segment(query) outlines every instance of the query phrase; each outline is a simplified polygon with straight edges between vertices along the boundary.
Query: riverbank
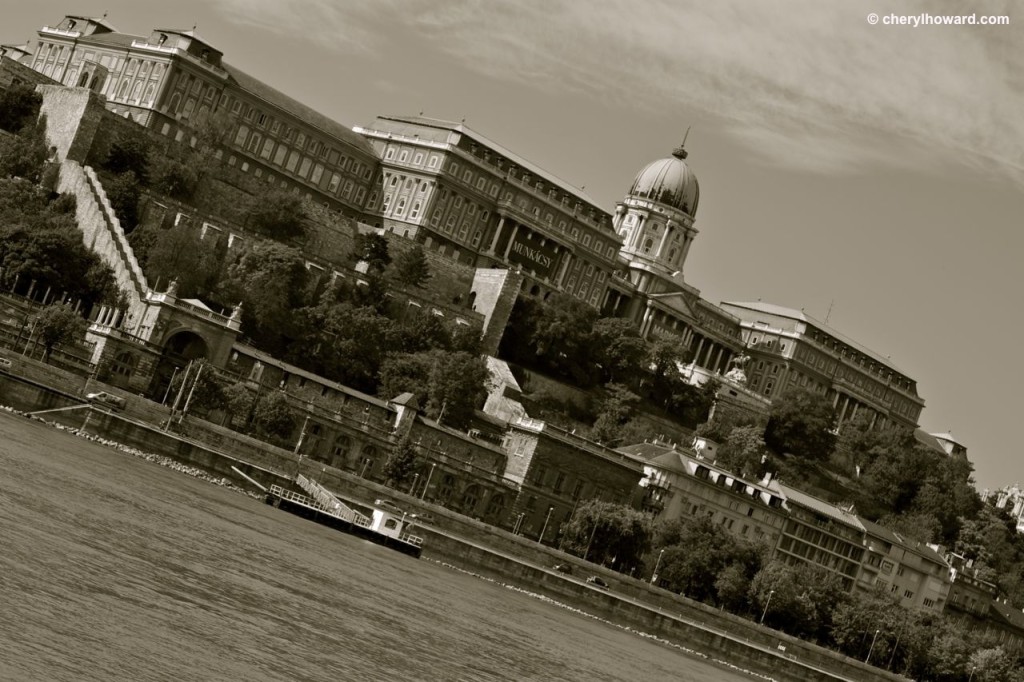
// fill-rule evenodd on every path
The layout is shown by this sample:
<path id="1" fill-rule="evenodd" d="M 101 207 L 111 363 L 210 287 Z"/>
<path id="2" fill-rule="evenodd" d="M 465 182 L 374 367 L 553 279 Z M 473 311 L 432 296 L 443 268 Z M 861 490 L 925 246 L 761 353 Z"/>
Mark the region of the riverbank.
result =
<path id="1" fill-rule="evenodd" d="M 229 456 L 205 445 L 148 424 L 87 407 L 80 411 L 50 413 L 54 425 L 188 474 L 198 476 L 218 485 L 231 485 L 237 479 L 233 466 L 265 485 L 285 481 L 301 471 L 355 503 L 364 505 L 382 497 L 432 522 L 420 526 L 417 533 L 426 537 L 424 557 L 566 606 L 687 651 L 777 680 L 896 680 L 900 678 L 812 645 L 761 627 L 756 624 L 634 580 L 401 493 L 277 449 L 254 450 L 252 462 Z M 570 578 L 547 568 L 556 563 L 574 564 L 577 576 L 600 574 L 612 587 L 606 592 L 589 586 L 580 578 Z M 74 396 L 62 394 L 60 400 L 43 385 L 21 385 L 22 399 L 36 392 L 40 403 L 53 410 L 55 403 L 75 400 Z"/>

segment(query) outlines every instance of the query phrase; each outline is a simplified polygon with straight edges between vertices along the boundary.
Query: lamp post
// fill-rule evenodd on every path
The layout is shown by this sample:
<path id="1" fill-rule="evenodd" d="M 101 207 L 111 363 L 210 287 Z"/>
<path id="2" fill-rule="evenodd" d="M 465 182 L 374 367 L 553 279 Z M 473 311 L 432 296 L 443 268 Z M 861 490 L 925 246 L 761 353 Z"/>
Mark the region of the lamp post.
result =
<path id="1" fill-rule="evenodd" d="M 414 491 L 415 491 L 418 480 L 419 475 L 418 472 L 414 474 L 414 478 L 412 483 L 408 494 L 411 496 L 414 495 Z"/>
<path id="2" fill-rule="evenodd" d="M 421 492 L 420 499 L 424 499 L 427 491 L 429 487 L 430 482 L 436 466 L 436 463 L 431 463 L 431 468 L 426 481 L 423 491 Z"/>
<path id="3" fill-rule="evenodd" d="M 164 395 L 161 405 L 165 406 L 171 389 L 172 388 L 174 379 L 181 368 L 176 366 L 173 372 Z"/>
<path id="4" fill-rule="evenodd" d="M 584 556 L 584 561 L 588 560 L 589 552 L 597 529 L 598 523 L 595 518 L 591 534 L 590 534 Z"/>
<path id="5" fill-rule="evenodd" d="M 875 642 L 880 631 L 879 629 L 876 629 L 867 655 L 865 659 L 865 664 L 869 663 L 870 658 Z"/>
<path id="6" fill-rule="evenodd" d="M 766 602 L 765 607 L 759 622 L 763 624 L 766 614 L 770 604 L 771 599 L 774 593 L 774 590 L 770 590 L 768 598 Z"/>
<path id="7" fill-rule="evenodd" d="M 665 550 L 661 549 L 654 568 L 650 581 L 652 585 L 656 582 L 658 574 L 658 569 L 663 556 Z"/>
<path id="8" fill-rule="evenodd" d="M 553 512 L 554 507 L 550 505 L 542 529 L 542 531 L 538 539 L 538 544 L 542 544 L 550 518 L 552 512 Z"/>
<path id="9" fill-rule="evenodd" d="M 309 415 L 306 415 L 303 424 L 298 440 L 295 446 L 294 445 L 293 453 L 297 454 L 300 450 L 306 435 L 306 430 L 308 425 L 309 419 Z"/>

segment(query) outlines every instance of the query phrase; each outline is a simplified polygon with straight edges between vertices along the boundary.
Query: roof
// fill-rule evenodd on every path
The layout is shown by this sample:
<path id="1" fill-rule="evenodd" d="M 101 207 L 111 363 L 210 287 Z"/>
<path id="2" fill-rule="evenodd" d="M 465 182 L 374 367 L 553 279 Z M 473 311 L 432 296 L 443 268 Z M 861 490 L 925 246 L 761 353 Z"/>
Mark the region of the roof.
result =
<path id="1" fill-rule="evenodd" d="M 722 302 L 722 305 L 728 305 L 805 322 L 829 334 L 846 344 L 887 367 L 908 377 L 906 373 L 901 370 L 888 358 L 883 357 L 877 353 L 844 335 L 840 332 L 802 311 L 775 304 L 758 301 L 756 302 Z"/>
<path id="2" fill-rule="evenodd" d="M 457 132 L 466 136 L 487 147 L 532 173 L 585 201 L 595 208 L 607 213 L 603 208 L 582 189 L 574 186 L 506 148 L 496 142 L 461 123 L 421 116 L 379 116 L 378 119 L 429 127 L 437 129 Z"/>
<path id="3" fill-rule="evenodd" d="M 145 40 L 145 37 L 125 33 L 111 32 L 97 33 L 79 38 L 78 42 L 84 44 L 110 45 L 120 47 L 129 48 L 134 41 Z"/>
<path id="4" fill-rule="evenodd" d="M 679 453 L 670 451 L 649 460 L 648 464 L 653 467 L 673 473 L 688 475 L 691 474 L 686 467 L 684 457 Z"/>
<path id="5" fill-rule="evenodd" d="M 309 125 L 329 135 L 341 140 L 365 154 L 374 158 L 378 155 L 366 139 L 346 126 L 335 121 L 227 63 L 222 63 L 222 66 L 241 89 L 295 116 Z"/>
<path id="6" fill-rule="evenodd" d="M 207 311 L 215 312 L 200 300 L 195 298 L 186 298 L 181 300 L 194 306 L 198 307 Z"/>
<path id="7" fill-rule="evenodd" d="M 213 47 L 211 43 L 201 36 L 198 33 L 195 29 L 182 29 L 162 28 L 158 28 L 154 31 L 162 33 L 167 33 L 179 35 L 191 38 L 208 46 Z"/>
<path id="8" fill-rule="evenodd" d="M 69 15 L 65 15 L 65 18 L 88 21 L 92 22 L 105 28 L 109 31 L 116 32 L 117 29 L 106 19 L 106 15 L 99 17 L 93 17 L 81 15 Z"/>
<path id="9" fill-rule="evenodd" d="M 674 446 L 656 442 L 644 442 L 617 448 L 615 451 L 635 457 L 642 460 L 652 460 L 665 454 L 665 453 L 678 452 Z"/>
<path id="10" fill-rule="evenodd" d="M 826 516 L 836 521 L 855 528 L 863 532 L 867 530 L 857 516 L 828 503 L 796 489 L 776 482 L 774 483 L 787 499 L 787 503 L 794 503 Z"/>
<path id="11" fill-rule="evenodd" d="M 946 450 L 941 445 L 934 434 L 930 434 L 920 428 L 916 428 L 914 431 L 914 438 L 920 443 L 944 455 L 947 454 Z"/>
<path id="12" fill-rule="evenodd" d="M 999 615 L 1001 619 L 1024 635 L 1024 612 L 1017 608 L 999 600 L 994 600 L 989 604 L 990 612 L 993 611 Z"/>

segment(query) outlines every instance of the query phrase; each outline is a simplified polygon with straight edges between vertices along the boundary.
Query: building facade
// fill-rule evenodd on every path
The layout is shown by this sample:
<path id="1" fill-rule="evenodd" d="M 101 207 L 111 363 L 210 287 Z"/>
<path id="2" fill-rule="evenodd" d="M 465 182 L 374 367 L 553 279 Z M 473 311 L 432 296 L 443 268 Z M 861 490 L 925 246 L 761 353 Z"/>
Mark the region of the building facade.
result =
<path id="1" fill-rule="evenodd" d="M 775 547 L 781 535 L 787 515 L 783 507 L 784 498 L 778 492 L 760 484 L 747 482 L 713 464 L 711 460 L 691 450 L 685 450 L 655 442 L 625 446 L 618 451 L 644 459 L 644 477 L 641 481 L 640 507 L 659 520 L 683 520 L 707 517 L 738 537 Z"/>
<path id="2" fill-rule="evenodd" d="M 525 277 L 523 289 L 538 296 L 558 289 L 599 308 L 603 305 L 613 274 L 619 270 L 619 240 L 611 226 L 611 217 L 581 190 L 554 176 L 463 124 L 420 117 L 381 116 L 368 126 L 353 129 L 365 136 L 381 159 L 381 190 L 371 194 L 366 207 L 382 227 L 405 235 L 461 261 L 481 267 L 502 266 L 519 269 Z"/>
<path id="3" fill-rule="evenodd" d="M 762 302 L 725 302 L 720 307 L 739 318 L 744 352 L 752 358 L 747 368 L 749 388 L 773 399 L 792 386 L 810 389 L 828 397 L 836 411 L 838 428 L 861 413 L 870 413 L 872 426 L 883 428 L 892 425 L 916 429 L 924 403 L 917 393 L 916 381 L 900 370 L 889 360 L 847 338 L 827 325 L 800 311 Z"/>
<path id="4" fill-rule="evenodd" d="M 369 143 L 361 136 L 225 62 L 222 53 L 192 30 L 157 29 L 144 36 L 119 32 L 104 18 L 67 16 L 54 27 L 42 26 L 34 52 L 21 58 L 23 63 L 57 82 L 70 87 L 88 88 L 106 98 L 107 108 L 178 142 L 194 144 L 196 128 L 220 112 L 229 124 L 225 162 L 262 182 L 296 190 L 352 217 L 363 218 L 363 206 L 377 171 L 378 160 Z"/>

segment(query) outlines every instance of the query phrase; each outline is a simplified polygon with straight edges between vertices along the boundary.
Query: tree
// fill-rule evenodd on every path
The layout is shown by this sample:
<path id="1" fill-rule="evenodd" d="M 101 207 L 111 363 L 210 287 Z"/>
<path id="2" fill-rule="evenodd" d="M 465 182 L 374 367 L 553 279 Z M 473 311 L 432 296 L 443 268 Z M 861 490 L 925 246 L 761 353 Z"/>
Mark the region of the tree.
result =
<path id="1" fill-rule="evenodd" d="M 148 279 L 152 282 L 177 280 L 179 297 L 205 296 L 210 294 L 216 286 L 221 268 L 220 253 L 211 240 L 201 240 L 193 227 L 183 224 L 166 229 L 158 228 L 140 228 L 137 232 L 156 230 L 151 246 L 145 250 L 144 268 Z"/>
<path id="2" fill-rule="evenodd" d="M 380 373 L 380 391 L 384 396 L 393 397 L 405 392 L 410 392 L 420 397 L 425 405 L 424 410 L 427 416 L 438 420 L 445 425 L 460 429 L 468 428 L 476 409 L 481 406 L 486 395 L 486 383 L 490 377 L 486 364 L 480 357 L 464 352 L 447 352 L 437 350 L 410 354 L 391 354 L 383 362 Z"/>
<path id="3" fill-rule="evenodd" d="M 31 84 L 15 84 L 0 92 L 0 129 L 13 133 L 17 133 L 34 122 L 38 116 L 42 100 L 42 96 L 35 92 L 35 86 Z"/>
<path id="4" fill-rule="evenodd" d="M 231 301 L 241 301 L 243 305 L 242 330 L 267 352 L 283 354 L 289 347 L 290 341 L 298 336 L 296 311 L 302 307 L 308 274 L 302 254 L 297 250 L 279 243 L 267 241 L 258 243 L 230 266 L 226 277 L 221 284 L 221 297 Z"/>
<path id="5" fill-rule="evenodd" d="M 271 441 L 280 444 L 286 442 L 296 428 L 297 420 L 294 412 L 290 406 L 284 391 L 276 391 L 263 395 L 257 403 L 253 415 L 253 421 L 257 434 L 264 437 L 269 437 Z"/>
<path id="6" fill-rule="evenodd" d="M 536 314 L 533 324 L 533 332 L 530 341 L 535 350 L 536 361 L 553 373 L 566 377 L 583 386 L 591 385 L 594 380 L 595 368 L 589 354 L 591 331 L 597 318 L 597 311 L 582 301 L 565 293 L 553 292 L 549 298 L 536 307 Z"/>
<path id="7" fill-rule="evenodd" d="M 823 395 L 801 388 L 791 388 L 772 403 L 769 420 L 764 435 L 765 443 L 769 448 L 778 453 L 790 453 L 805 459 L 815 461 L 826 461 L 835 447 L 835 436 L 832 432 L 834 418 L 832 406 Z"/>
<path id="8" fill-rule="evenodd" d="M 44 350 L 44 361 L 48 362 L 53 349 L 57 346 L 83 338 L 88 325 L 84 319 L 74 311 L 71 306 L 62 304 L 54 304 L 46 307 L 36 314 L 34 320 L 35 333 Z"/>
<path id="9" fill-rule="evenodd" d="M 181 201 L 189 201 L 197 191 L 201 176 L 200 169 L 189 159 L 180 159 L 173 156 L 161 155 L 155 155 L 150 162 L 152 170 L 152 188 L 157 192 Z"/>
<path id="10" fill-rule="evenodd" d="M 389 252 L 387 238 L 375 232 L 357 234 L 355 241 L 355 250 L 353 255 L 355 260 L 365 262 L 370 273 L 383 273 L 392 260 Z"/>
<path id="11" fill-rule="evenodd" d="M 767 454 L 764 441 L 762 428 L 755 425 L 748 426 L 738 426 L 731 429 L 719 448 L 716 463 L 726 468 L 744 478 L 755 478 L 761 473 L 762 463 Z"/>
<path id="12" fill-rule="evenodd" d="M 562 549 L 582 557 L 583 559 L 604 565 L 612 564 L 612 568 L 625 573 L 638 567 L 650 544 L 651 528 L 648 516 L 626 505 L 596 500 L 589 500 L 578 505 L 571 519 L 564 525 L 561 543 Z"/>
<path id="13" fill-rule="evenodd" d="M 45 124 L 41 118 L 39 123 L 34 127 L 26 126 L 16 135 L 0 135 L 0 178 L 24 178 L 33 182 L 39 182 L 49 152 L 45 140 Z"/>
<path id="14" fill-rule="evenodd" d="M 655 532 L 656 541 L 654 547 L 658 550 L 664 549 L 659 572 L 660 582 L 671 590 L 701 601 L 727 603 L 738 605 L 745 601 L 737 596 L 733 590 L 736 586 L 737 575 L 728 576 L 717 582 L 727 567 L 734 566 L 749 581 L 760 566 L 760 557 L 756 545 L 740 541 L 721 526 L 705 516 L 696 519 L 684 525 L 677 522 L 670 523 Z M 719 586 L 725 591 L 719 596 Z"/>
<path id="15" fill-rule="evenodd" d="M 253 196 L 252 201 L 245 215 L 245 224 L 252 229 L 273 239 L 281 241 L 290 241 L 302 238 L 307 231 L 308 214 L 304 199 L 299 194 L 280 188 L 276 188 Z"/>
<path id="16" fill-rule="evenodd" d="M 416 446 L 411 441 L 407 433 L 396 443 L 389 454 L 384 466 L 383 471 L 389 485 L 399 487 L 411 479 L 417 466 L 419 457 Z"/>
<path id="17" fill-rule="evenodd" d="M 111 145 L 104 163 L 106 169 L 116 174 L 134 173 L 139 182 L 143 184 L 147 183 L 149 176 L 149 167 L 150 157 L 153 152 L 153 144 L 143 128 L 139 127 L 130 131 L 126 131 L 120 134 Z"/>
<path id="18" fill-rule="evenodd" d="M 625 439 L 624 428 L 634 416 L 640 400 L 639 396 L 629 391 L 626 386 L 618 384 L 609 384 L 605 387 L 607 392 L 606 398 L 602 401 L 599 413 L 591 429 L 590 438 L 612 447 L 619 445 Z"/>
<path id="19" fill-rule="evenodd" d="M 647 344 L 640 335 L 636 327 L 631 321 L 620 318 L 600 318 L 594 324 L 592 330 L 591 344 L 594 350 L 594 355 L 601 369 L 602 378 L 605 383 L 620 381 L 632 382 L 635 387 L 644 368 L 643 364 L 648 351 Z"/>
<path id="20" fill-rule="evenodd" d="M 411 287 L 422 287 L 431 277 L 430 268 L 422 245 L 417 243 L 411 248 L 399 253 L 392 262 L 391 267 L 393 279 L 400 284 Z"/>
<path id="21" fill-rule="evenodd" d="M 224 407 L 230 416 L 229 424 L 245 417 L 253 406 L 254 398 L 253 391 L 244 383 L 239 381 L 226 386 L 223 391 L 224 401 Z"/>
<path id="22" fill-rule="evenodd" d="M 106 185 L 105 190 L 109 201 L 117 216 L 122 227 L 126 233 L 130 233 L 136 226 L 138 222 L 138 206 L 141 195 L 141 187 L 137 177 L 132 170 L 117 176 Z"/>

